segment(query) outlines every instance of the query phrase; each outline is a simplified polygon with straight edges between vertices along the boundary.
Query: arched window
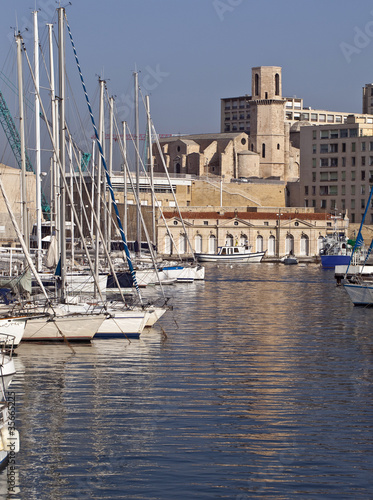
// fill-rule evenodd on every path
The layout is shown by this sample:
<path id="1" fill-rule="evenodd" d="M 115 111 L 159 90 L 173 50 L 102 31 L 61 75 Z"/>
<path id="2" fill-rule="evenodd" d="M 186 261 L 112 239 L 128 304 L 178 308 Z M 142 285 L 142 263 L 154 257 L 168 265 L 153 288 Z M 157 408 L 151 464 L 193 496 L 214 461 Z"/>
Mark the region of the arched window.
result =
<path id="1" fill-rule="evenodd" d="M 302 234 L 300 242 L 300 255 L 304 256 L 308 256 L 309 254 L 309 239 L 307 235 L 303 234 Z"/>
<path id="2" fill-rule="evenodd" d="M 277 150 L 280 150 L 280 145 L 278 142 L 277 146 Z"/>
<path id="3" fill-rule="evenodd" d="M 200 234 L 196 234 L 195 239 L 195 252 L 197 253 L 201 253 L 202 251 L 202 236 Z"/>
<path id="4" fill-rule="evenodd" d="M 263 237 L 261 235 L 257 235 L 256 242 L 256 251 L 258 252 L 262 252 L 263 250 Z"/>
<path id="5" fill-rule="evenodd" d="M 289 234 L 287 234 L 285 242 L 285 251 L 286 255 L 293 254 L 294 254 L 294 239 L 293 235 Z"/>
<path id="6" fill-rule="evenodd" d="M 256 73 L 254 78 L 255 82 L 254 95 L 257 96 L 259 95 L 259 75 Z"/>
<path id="7" fill-rule="evenodd" d="M 263 143 L 262 146 L 262 158 L 265 158 L 265 143 Z"/>
<path id="8" fill-rule="evenodd" d="M 181 170 L 181 168 L 180 163 L 176 163 L 176 174 L 180 174 Z"/>
<path id="9" fill-rule="evenodd" d="M 216 235 L 210 235 L 209 238 L 209 252 L 207 253 L 213 254 L 217 253 L 217 240 L 215 236 Z"/>
<path id="10" fill-rule="evenodd" d="M 280 77 L 278 73 L 276 73 L 275 78 L 275 95 L 280 95 Z"/>
<path id="11" fill-rule="evenodd" d="M 269 238 L 268 243 L 268 255 L 273 256 L 275 255 L 276 251 L 276 241 L 275 236 L 271 235 Z"/>

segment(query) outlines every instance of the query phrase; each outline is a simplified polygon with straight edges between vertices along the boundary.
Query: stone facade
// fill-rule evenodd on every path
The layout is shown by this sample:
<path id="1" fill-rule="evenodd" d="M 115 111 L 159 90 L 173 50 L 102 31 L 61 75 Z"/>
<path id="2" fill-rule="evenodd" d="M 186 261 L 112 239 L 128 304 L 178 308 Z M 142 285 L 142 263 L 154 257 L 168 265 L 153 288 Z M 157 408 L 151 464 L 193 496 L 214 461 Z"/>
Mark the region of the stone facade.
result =
<path id="1" fill-rule="evenodd" d="M 279 258 L 288 254 L 292 251 L 296 256 L 306 260 L 316 258 L 319 254 L 322 238 L 334 229 L 334 223 L 329 215 L 296 210 L 292 211 L 279 208 L 276 209 L 240 212 L 241 211 L 226 211 L 222 209 L 218 211 L 185 211 L 181 213 L 184 223 L 184 227 L 177 212 L 164 212 L 166 223 L 159 218 L 158 225 L 158 252 L 164 256 L 191 255 L 190 245 L 195 252 L 210 253 L 215 253 L 218 247 L 227 244 L 247 244 L 251 246 L 253 251 L 266 251 L 266 258 Z M 348 220 L 343 220 L 340 227 L 344 229 L 348 227 Z"/>
<path id="2" fill-rule="evenodd" d="M 20 169 L 9 167 L 0 163 L 0 169 L 2 181 L 14 215 L 19 227 L 22 232 L 21 219 L 21 173 Z M 19 246 L 19 242 L 12 223 L 9 216 L 3 197 L 0 195 L 0 245 L 14 245 Z M 29 231 L 31 232 L 33 225 L 36 220 L 36 207 L 35 203 L 36 183 L 35 175 L 31 172 L 26 172 L 26 190 L 28 197 L 27 204 Z"/>

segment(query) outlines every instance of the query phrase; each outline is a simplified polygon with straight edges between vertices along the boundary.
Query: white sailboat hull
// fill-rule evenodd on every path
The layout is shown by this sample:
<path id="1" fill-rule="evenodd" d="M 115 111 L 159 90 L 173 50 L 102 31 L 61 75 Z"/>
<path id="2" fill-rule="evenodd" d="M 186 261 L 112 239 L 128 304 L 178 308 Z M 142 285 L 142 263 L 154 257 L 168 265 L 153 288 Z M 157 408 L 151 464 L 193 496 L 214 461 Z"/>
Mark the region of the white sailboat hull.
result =
<path id="1" fill-rule="evenodd" d="M 233 262 L 240 263 L 259 263 L 262 259 L 266 252 L 254 252 L 252 253 L 241 253 L 224 255 L 214 254 L 203 254 L 201 253 L 196 255 L 197 260 L 201 262 L 218 262 L 225 263 L 225 262 L 229 263 Z"/>
<path id="2" fill-rule="evenodd" d="M 23 337 L 23 341 L 61 341 L 65 338 L 70 341 L 90 341 L 98 330 L 105 319 L 105 315 L 101 314 L 94 315 L 90 314 L 73 314 L 69 315 L 63 315 L 50 318 L 46 317 L 31 318 L 27 322 Z"/>
<path id="3" fill-rule="evenodd" d="M 18 346 L 22 339 L 24 332 L 28 316 L 24 316 L 22 317 L 16 317 L 4 318 L 0 319 L 0 340 L 2 337 L 2 335 L 11 335 L 12 344 L 14 347 Z"/>
<path id="4" fill-rule="evenodd" d="M 350 298 L 350 299 L 354 305 L 369 306 L 373 305 L 373 284 L 365 284 L 345 283 L 344 287 Z"/>

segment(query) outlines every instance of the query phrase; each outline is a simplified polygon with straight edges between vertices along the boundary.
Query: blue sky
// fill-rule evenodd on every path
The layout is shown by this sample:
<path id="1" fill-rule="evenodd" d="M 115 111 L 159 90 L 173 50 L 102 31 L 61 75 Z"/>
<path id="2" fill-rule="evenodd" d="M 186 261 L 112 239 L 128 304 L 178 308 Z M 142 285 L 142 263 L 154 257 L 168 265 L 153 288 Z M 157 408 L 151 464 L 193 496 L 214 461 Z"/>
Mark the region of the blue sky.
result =
<path id="1" fill-rule="evenodd" d="M 335 111 L 361 112 L 362 87 L 373 80 L 373 2 L 364 0 L 353 2 L 346 0 L 262 0 L 254 2 L 249 0 L 121 0 L 89 1 L 76 0 L 70 5 L 64 4 L 91 100 L 96 107 L 98 91 L 98 74 L 107 80 L 108 94 L 114 95 L 119 120 L 134 121 L 128 107 L 132 97 L 134 68 L 139 71 L 139 80 L 144 94 L 150 93 L 153 120 L 159 133 L 205 133 L 220 132 L 220 98 L 251 93 L 251 68 L 260 65 L 282 66 L 283 95 L 302 97 L 307 106 Z M 32 32 L 23 31 L 27 25 L 32 26 L 32 10 L 39 8 L 40 39 L 47 58 L 45 21 L 56 21 L 56 2 L 52 0 L 29 1 L 15 0 L 15 2 L 3 2 L 0 23 L 0 67 L 3 76 L 16 83 L 15 60 L 15 45 L 12 35 L 14 26 L 22 30 L 28 52 L 32 56 Z M 89 130 L 84 99 L 79 83 L 70 42 L 66 39 L 67 69 L 72 89 L 70 99 L 80 111 L 84 125 Z M 0 86 L 15 117 L 17 111 L 17 100 L 1 79 Z"/>

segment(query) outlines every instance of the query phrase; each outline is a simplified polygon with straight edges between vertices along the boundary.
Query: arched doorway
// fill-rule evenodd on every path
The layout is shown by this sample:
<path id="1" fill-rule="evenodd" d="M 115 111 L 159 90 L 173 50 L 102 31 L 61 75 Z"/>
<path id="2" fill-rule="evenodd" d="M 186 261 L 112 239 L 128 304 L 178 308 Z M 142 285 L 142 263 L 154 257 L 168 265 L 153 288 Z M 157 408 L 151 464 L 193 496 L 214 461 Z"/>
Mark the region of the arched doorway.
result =
<path id="1" fill-rule="evenodd" d="M 180 254 L 182 254 L 186 253 L 187 244 L 186 235 L 183 233 L 181 233 L 179 237 L 179 250 Z"/>
<path id="2" fill-rule="evenodd" d="M 171 255 L 172 253 L 172 242 L 170 236 L 167 234 L 166 233 L 164 240 L 164 253 L 167 254 Z"/>
<path id="3" fill-rule="evenodd" d="M 209 238 L 209 248 L 208 253 L 213 254 L 217 253 L 217 238 L 214 236 L 216 235 L 210 235 Z"/>
<path id="4" fill-rule="evenodd" d="M 195 252 L 197 253 L 201 253 L 202 251 L 202 236 L 200 234 L 196 234 L 195 239 Z"/>
<path id="5" fill-rule="evenodd" d="M 300 255 L 304 256 L 308 256 L 309 254 L 309 239 L 307 235 L 306 234 L 302 234 L 300 242 Z"/>
<path id="6" fill-rule="evenodd" d="M 287 234 L 285 242 L 285 251 L 286 255 L 293 254 L 294 254 L 294 238 L 292 234 Z"/>
<path id="7" fill-rule="evenodd" d="M 263 250 L 263 237 L 261 235 L 257 235 L 256 242 L 256 252 L 262 252 Z"/>
<path id="8" fill-rule="evenodd" d="M 225 244 L 228 246 L 233 246 L 234 244 L 234 240 L 233 235 L 229 234 L 227 234 L 226 237 Z"/>
<path id="9" fill-rule="evenodd" d="M 268 240 L 268 255 L 273 256 L 275 256 L 276 252 L 276 241 L 275 236 L 271 235 Z"/>

